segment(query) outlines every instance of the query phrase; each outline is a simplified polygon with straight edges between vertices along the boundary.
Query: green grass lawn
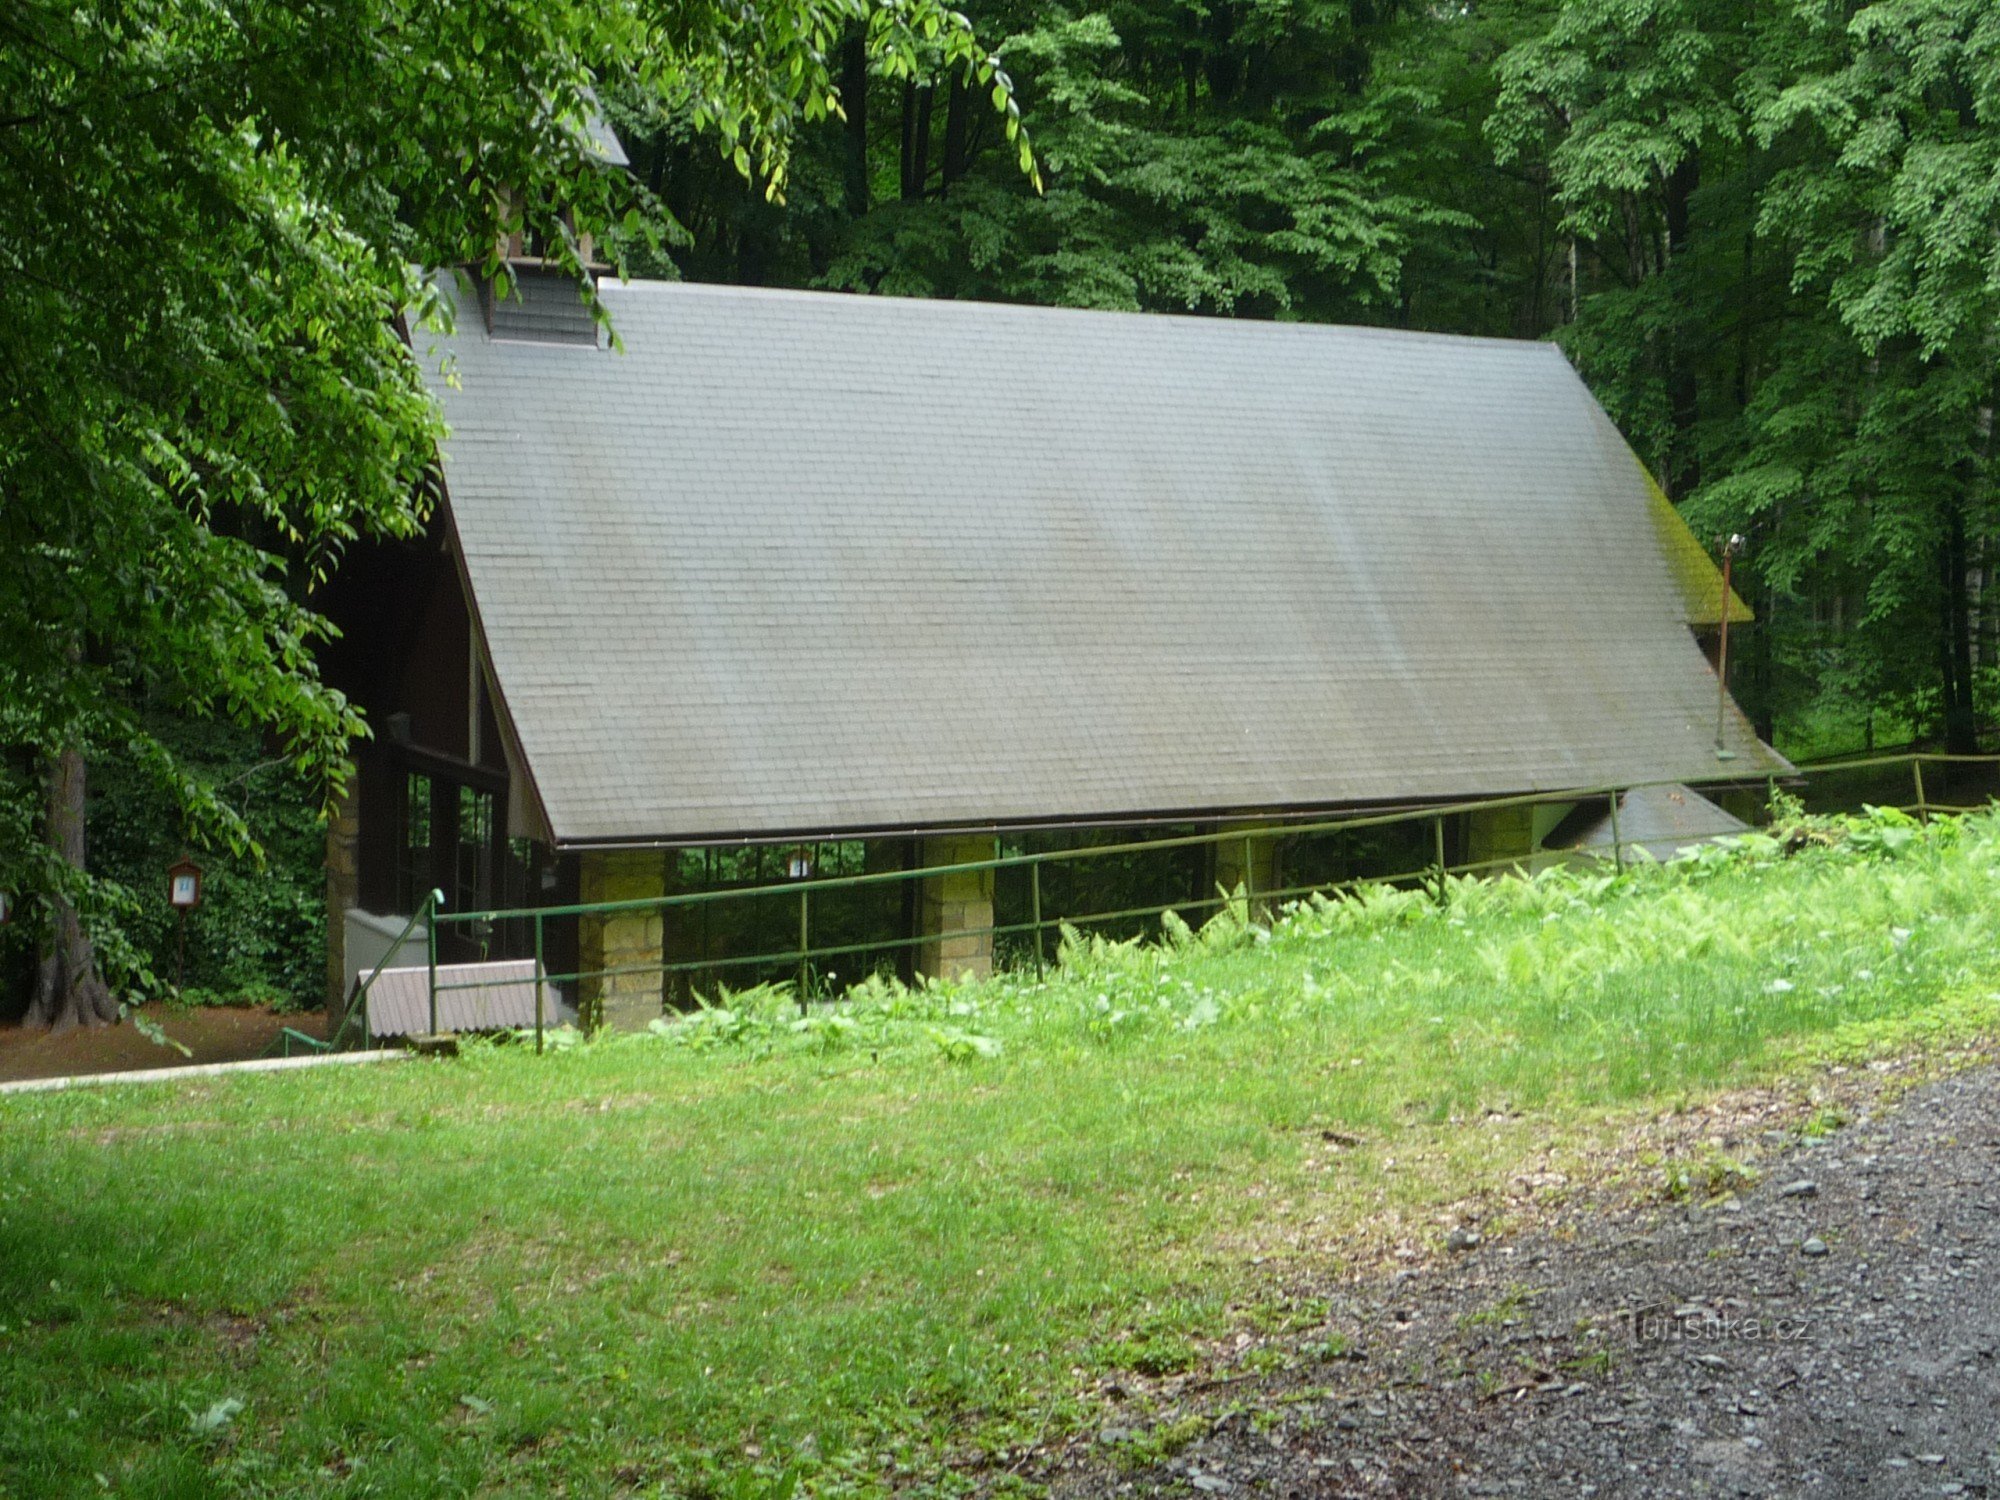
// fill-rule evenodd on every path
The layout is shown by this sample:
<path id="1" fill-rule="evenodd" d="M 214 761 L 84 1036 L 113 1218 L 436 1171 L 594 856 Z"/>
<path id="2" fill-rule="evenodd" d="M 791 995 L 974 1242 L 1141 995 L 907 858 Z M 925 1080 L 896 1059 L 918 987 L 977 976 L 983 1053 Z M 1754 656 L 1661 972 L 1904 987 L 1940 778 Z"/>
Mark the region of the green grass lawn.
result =
<path id="1" fill-rule="evenodd" d="M 789 1470 L 814 1494 L 963 1485 L 982 1452 L 1089 1416 L 1087 1391 L 1105 1369 L 1169 1370 L 1254 1312 L 1273 1265 L 1329 1270 L 1385 1235 L 1440 1235 L 1439 1208 L 1491 1188 L 1553 1148 L 1581 1161 L 1632 1116 L 1924 1034 L 1994 1024 L 2000 823 L 1983 816 L 1919 832 L 1878 822 L 1784 860 L 1762 839 L 1730 855 L 1627 876 L 1456 884 L 1448 907 L 1399 891 L 1304 907 L 1264 934 L 1239 918 L 1157 949 L 1071 944 L 1059 972 L 914 993 L 876 986 L 801 1025 L 770 995 L 751 995 L 659 1035 L 533 1054 L 517 1046 L 479 1047 L 460 1060 L 0 1098 L 0 1493 L 15 1495 L 775 1494 Z"/>

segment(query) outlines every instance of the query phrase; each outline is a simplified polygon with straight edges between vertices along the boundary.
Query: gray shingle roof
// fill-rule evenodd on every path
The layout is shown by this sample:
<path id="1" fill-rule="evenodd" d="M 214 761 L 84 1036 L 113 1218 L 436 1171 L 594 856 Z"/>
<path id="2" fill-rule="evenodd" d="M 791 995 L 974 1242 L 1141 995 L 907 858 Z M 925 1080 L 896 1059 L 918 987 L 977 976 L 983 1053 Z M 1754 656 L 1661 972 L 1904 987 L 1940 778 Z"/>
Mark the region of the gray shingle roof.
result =
<path id="1" fill-rule="evenodd" d="M 1785 769 L 1731 707 L 1728 764 L 1714 757 L 1715 680 L 1687 627 L 1691 604 L 1665 558 L 1670 545 L 1638 461 L 1553 346 L 1343 328 L 642 283 L 604 290 L 624 352 L 491 340 L 469 314 L 452 340 L 459 385 L 442 383 L 449 500 L 498 685 L 554 834 L 562 843 L 1310 806 L 1673 778 L 1695 782 Z"/>
<path id="2" fill-rule="evenodd" d="M 1707 841 L 1746 832 L 1750 826 L 1686 785 L 1666 784 L 1633 789 L 1620 796 L 1618 825 L 1614 831 L 1608 809 L 1590 820 L 1572 836 L 1562 840 L 1560 846 L 1611 858 L 1614 838 L 1624 844 L 1628 852 L 1641 847 L 1656 860 L 1667 861 L 1683 850 Z"/>

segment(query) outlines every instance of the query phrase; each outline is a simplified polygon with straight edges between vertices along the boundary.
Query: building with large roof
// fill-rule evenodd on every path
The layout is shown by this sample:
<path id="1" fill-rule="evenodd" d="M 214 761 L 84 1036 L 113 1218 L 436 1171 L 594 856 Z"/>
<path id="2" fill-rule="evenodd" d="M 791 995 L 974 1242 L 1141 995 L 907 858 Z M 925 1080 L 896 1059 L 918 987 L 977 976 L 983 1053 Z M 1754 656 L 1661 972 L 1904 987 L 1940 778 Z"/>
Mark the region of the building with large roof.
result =
<path id="1" fill-rule="evenodd" d="M 349 636 L 329 668 L 377 725 L 346 820 L 351 903 L 388 914 L 436 882 L 462 902 L 649 894 L 673 882 L 661 851 L 839 839 L 909 848 L 935 865 L 1006 829 L 1220 823 L 1642 782 L 1742 783 L 1789 769 L 1726 703 L 1699 635 L 1747 613 L 1556 346 L 1383 330 L 649 283 L 603 285 L 616 344 L 579 317 L 569 288 L 529 278 L 513 303 L 465 298 L 435 386 L 446 418 L 439 521 L 428 544 L 358 560 L 331 606 Z M 978 926 L 977 884 L 910 913 Z M 982 967 L 990 950 L 940 934 L 928 963 Z M 585 928 L 583 968 L 619 938 Z"/>

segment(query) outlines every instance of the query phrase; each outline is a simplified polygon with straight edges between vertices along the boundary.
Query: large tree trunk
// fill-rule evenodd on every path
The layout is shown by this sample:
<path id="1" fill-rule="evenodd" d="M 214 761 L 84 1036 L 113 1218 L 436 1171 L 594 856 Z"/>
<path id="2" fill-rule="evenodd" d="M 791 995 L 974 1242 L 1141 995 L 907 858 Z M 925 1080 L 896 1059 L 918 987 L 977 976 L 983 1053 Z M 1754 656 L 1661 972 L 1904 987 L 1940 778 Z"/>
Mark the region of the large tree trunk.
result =
<path id="1" fill-rule="evenodd" d="M 900 177 L 901 199 L 906 202 L 918 201 L 924 194 L 928 172 L 934 102 L 934 87 L 927 83 L 922 85 L 906 82 L 903 97 L 902 140 L 903 145 Z"/>
<path id="2" fill-rule="evenodd" d="M 1669 346 L 1667 381 L 1673 431 L 1667 465 L 1670 491 L 1676 501 L 1684 499 L 1701 485 L 1701 473 L 1696 429 L 1699 416 L 1697 357 L 1694 332 L 1696 310 L 1692 304 L 1692 277 L 1685 269 L 1677 276 L 1675 287 L 1680 316 Z M 1666 179 L 1667 269 L 1687 257 L 1692 246 L 1692 198 L 1700 183 L 1699 158 L 1692 150 Z"/>
<path id="3" fill-rule="evenodd" d="M 843 173 L 846 210 L 851 217 L 861 217 L 869 210 L 868 125 L 868 65 L 865 36 L 858 28 L 841 45 L 840 97 L 845 116 Z"/>
<path id="4" fill-rule="evenodd" d="M 71 902 L 59 896 L 54 899 L 54 921 L 25 1023 L 64 1032 L 78 1026 L 111 1023 L 119 1019 L 119 1007 L 96 969 L 93 947 Z M 85 864 L 86 769 L 81 751 L 64 749 L 48 770 L 45 839 L 62 860 L 80 872 Z"/>
<path id="5" fill-rule="evenodd" d="M 954 77 L 951 81 L 948 93 L 940 185 L 941 195 L 966 174 L 968 164 L 968 145 L 970 106 L 970 93 L 962 78 Z"/>

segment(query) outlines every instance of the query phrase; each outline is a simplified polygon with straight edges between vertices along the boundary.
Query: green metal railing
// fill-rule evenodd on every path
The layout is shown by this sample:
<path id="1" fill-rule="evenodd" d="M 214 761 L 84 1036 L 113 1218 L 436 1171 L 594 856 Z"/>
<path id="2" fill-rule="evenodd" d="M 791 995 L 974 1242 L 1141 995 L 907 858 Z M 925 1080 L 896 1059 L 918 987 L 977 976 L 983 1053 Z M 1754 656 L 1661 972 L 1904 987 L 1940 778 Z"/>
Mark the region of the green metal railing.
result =
<path id="1" fill-rule="evenodd" d="M 436 1033 L 437 987 L 436 978 L 436 919 L 444 901 L 443 891 L 434 889 L 428 893 L 381 958 L 358 984 L 339 1020 L 323 1042 L 286 1027 L 275 1044 L 284 1049 L 283 1055 L 289 1055 L 295 1045 L 313 1051 L 330 1052 L 340 1050 L 346 1045 L 350 1031 L 359 1023 L 362 1047 L 371 1044 L 367 1023 L 368 998 L 373 985 L 399 952 L 419 923 L 426 924 L 429 956 L 429 990 L 432 1033 Z"/>
<path id="2" fill-rule="evenodd" d="M 1029 885 L 1029 920 L 952 930 L 952 938 L 1028 938 L 1037 975 L 1046 971 L 1048 930 L 1089 927 L 1174 912 L 1207 914 L 1239 901 L 1261 910 L 1275 903 L 1381 883 L 1430 885 L 1441 902 L 1448 898 L 1448 877 L 1516 869 L 1563 856 L 1563 851 L 1535 850 L 1476 861 L 1447 862 L 1446 820 L 1473 813 L 1605 801 L 1609 805 L 1611 842 L 1584 852 L 1607 855 L 1622 874 L 1630 847 L 1650 840 L 1627 839 L 1620 825 L 1620 798 L 1632 791 L 1683 783 L 1663 779 L 1502 797 L 1412 805 L 1363 815 L 1309 821 L 1275 818 L 1190 834 L 1013 854 L 932 866 L 600 902 L 462 912 L 440 911 L 441 893 L 434 894 L 410 925 L 429 913 L 431 1028 L 435 1032 L 438 993 L 486 987 L 481 980 L 437 984 L 438 930 L 461 925 L 484 931 L 503 923 L 531 923 L 536 977 L 535 1038 L 538 1051 L 544 1044 L 547 984 L 600 984 L 630 976 L 668 977 L 744 969 L 791 968 L 801 1010 L 810 1002 L 814 961 L 919 948 L 940 941 L 935 933 L 815 946 L 811 940 L 813 902 L 831 892 L 989 872 L 1025 870 Z M 797 944 L 753 953 L 679 960 L 657 961 L 546 973 L 546 923 L 558 920 L 658 913 L 664 935 L 670 914 L 707 905 L 786 898 L 797 902 Z M 1243 884 L 1234 891 L 1101 911 L 1044 915 L 1042 872 L 1047 866 L 1241 843 Z M 1433 858 L 1418 869 L 1263 889 L 1255 888 L 1257 841 L 1348 833 L 1426 822 L 1431 824 Z M 2000 757 L 1908 752 L 1827 761 L 1800 768 L 1797 775 L 1711 784 L 1709 789 L 1753 790 L 1761 780 L 1768 799 L 1781 782 L 1796 787 L 1842 773 L 1908 765 L 1915 799 L 1897 808 L 1922 819 L 1934 813 L 1969 811 L 1986 803 L 1953 804 L 1932 799 L 1926 790 L 1924 766 L 2000 765 Z"/>

